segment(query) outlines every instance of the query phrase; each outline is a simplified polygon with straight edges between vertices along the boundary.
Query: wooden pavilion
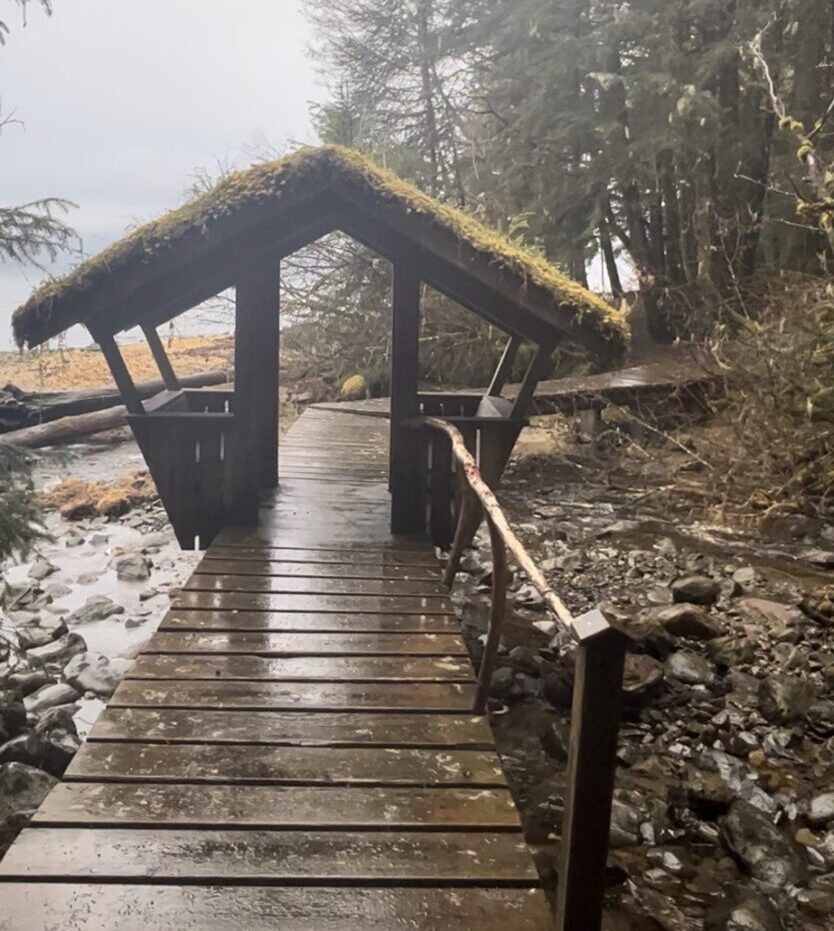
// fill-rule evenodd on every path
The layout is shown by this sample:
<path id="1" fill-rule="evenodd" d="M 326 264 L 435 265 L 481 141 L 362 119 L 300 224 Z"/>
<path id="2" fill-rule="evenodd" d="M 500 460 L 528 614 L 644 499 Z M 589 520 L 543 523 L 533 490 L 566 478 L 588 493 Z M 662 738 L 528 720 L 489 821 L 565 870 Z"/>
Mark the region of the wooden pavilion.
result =
<path id="1" fill-rule="evenodd" d="M 525 252 L 465 214 L 440 203 L 349 149 L 330 146 L 300 151 L 284 159 L 233 174 L 190 203 L 136 230 L 66 276 L 43 286 L 13 315 L 14 332 L 19 345 L 37 346 L 75 324 L 84 324 L 103 351 L 129 413 L 129 421 L 183 548 L 206 547 L 224 526 L 256 524 L 260 491 L 278 486 L 277 430 L 280 260 L 331 231 L 342 230 L 392 262 L 393 270 L 390 491 L 392 532 L 417 532 L 426 529 L 426 494 L 430 493 L 420 445 L 418 419 L 420 413 L 448 415 L 465 428 L 488 479 L 498 478 L 519 432 L 544 361 L 565 336 L 584 344 L 599 361 L 619 358 L 628 342 L 625 323 L 609 306 L 561 274 L 540 257 Z M 418 348 L 421 286 L 424 282 L 509 334 L 507 347 L 486 396 L 421 396 L 418 391 Z M 182 389 L 156 328 L 231 286 L 236 290 L 234 391 Z M 167 389 L 149 401 L 140 400 L 114 336 L 137 325 L 142 328 Z M 517 351 L 524 340 L 538 347 L 518 394 L 512 402 L 499 398 Z M 449 536 L 436 521 L 435 536 Z"/>
<path id="2" fill-rule="evenodd" d="M 231 176 L 201 198 L 137 231 L 61 280 L 42 287 L 13 317 L 18 342 L 36 346 L 77 322 L 86 325 L 104 353 L 181 545 L 208 547 L 65 773 L 0 863 L 1 925 L 10 931 L 70 927 L 83 931 L 142 931 L 147 928 L 414 931 L 544 931 L 551 918 L 484 711 L 501 639 L 511 552 L 577 647 L 556 911 L 558 931 L 597 931 L 601 926 L 626 639 L 596 610 L 573 618 L 512 534 L 492 493 L 524 420 L 544 359 L 562 337 L 579 341 L 599 360 L 618 358 L 628 341 L 624 324 L 609 307 L 535 257 L 345 149 L 311 150 Z M 284 256 L 332 230 L 342 230 L 385 256 L 393 265 L 393 322 L 390 421 L 316 406 L 304 412 L 281 443 L 282 484 L 278 492 L 277 426 L 280 261 Z M 507 348 L 485 395 L 417 391 L 421 284 L 425 282 L 508 333 Z M 228 287 L 236 288 L 235 390 L 184 390 L 170 364 L 156 327 Z M 476 678 L 449 593 L 464 548 L 484 513 L 493 550 L 490 619 Z M 167 389 L 142 402 L 114 338 L 137 324 L 145 333 Z M 522 340 L 539 347 L 513 399 L 500 394 Z M 454 541 L 443 581 L 426 530 L 436 544 Z"/>

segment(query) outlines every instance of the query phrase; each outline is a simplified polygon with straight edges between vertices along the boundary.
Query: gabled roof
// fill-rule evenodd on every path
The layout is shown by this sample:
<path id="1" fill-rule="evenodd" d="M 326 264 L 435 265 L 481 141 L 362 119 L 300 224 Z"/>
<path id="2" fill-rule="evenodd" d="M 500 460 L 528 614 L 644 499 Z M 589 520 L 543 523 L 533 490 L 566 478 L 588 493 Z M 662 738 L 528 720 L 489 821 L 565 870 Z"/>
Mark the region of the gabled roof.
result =
<path id="1" fill-rule="evenodd" d="M 138 298 L 160 293 L 150 286 L 168 279 L 178 284 L 178 299 L 168 307 L 168 319 L 210 295 L 182 286 L 199 267 L 217 269 L 235 242 L 241 255 L 245 234 L 261 248 L 294 241 L 294 248 L 327 232 L 327 223 L 312 231 L 308 240 L 288 238 L 288 228 L 312 215 L 312 204 L 325 205 L 331 225 L 363 238 L 357 214 L 365 215 L 365 230 L 382 230 L 380 252 L 391 242 L 398 242 L 425 263 L 424 279 L 454 297 L 468 290 L 447 282 L 452 267 L 475 281 L 480 290 L 469 305 L 512 331 L 534 337 L 522 320 L 550 327 L 586 345 L 597 355 L 616 359 L 628 344 L 628 328 L 622 316 L 612 307 L 555 269 L 542 257 L 522 249 L 467 214 L 433 198 L 349 148 L 330 146 L 303 149 L 285 158 L 231 174 L 188 203 L 139 228 L 61 278 L 44 283 L 13 315 L 14 335 L 19 345 L 35 346 L 75 324 L 92 322 L 115 331 L 135 325 L 155 310 Z M 484 287 L 502 298 L 492 307 L 486 307 Z M 518 312 L 518 326 L 514 327 L 513 308 Z"/>

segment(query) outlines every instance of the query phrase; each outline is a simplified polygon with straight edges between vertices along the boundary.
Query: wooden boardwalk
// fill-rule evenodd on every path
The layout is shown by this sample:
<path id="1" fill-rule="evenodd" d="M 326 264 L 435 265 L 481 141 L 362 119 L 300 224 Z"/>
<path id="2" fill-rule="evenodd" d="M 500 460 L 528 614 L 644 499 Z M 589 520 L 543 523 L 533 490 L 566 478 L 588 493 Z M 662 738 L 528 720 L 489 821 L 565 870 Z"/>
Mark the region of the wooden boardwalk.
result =
<path id="1" fill-rule="evenodd" d="M 378 419 L 309 409 L 281 445 L 281 491 L 266 504 L 257 531 L 223 531 L 178 595 L 156 633 L 135 662 L 68 770 L 0 864 L 0 930 L 63 929 L 106 931 L 156 928 L 315 931 L 470 929 L 501 931 L 548 928 L 549 913 L 485 719 L 472 715 L 473 672 L 429 544 L 392 538 L 389 532 L 387 423 Z"/>

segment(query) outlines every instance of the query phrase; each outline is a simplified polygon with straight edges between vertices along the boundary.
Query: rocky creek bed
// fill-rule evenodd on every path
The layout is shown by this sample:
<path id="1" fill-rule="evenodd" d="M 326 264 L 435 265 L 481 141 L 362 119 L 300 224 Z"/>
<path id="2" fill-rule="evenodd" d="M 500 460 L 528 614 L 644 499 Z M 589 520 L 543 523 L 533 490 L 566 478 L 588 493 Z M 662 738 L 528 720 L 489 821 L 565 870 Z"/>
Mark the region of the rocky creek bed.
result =
<path id="1" fill-rule="evenodd" d="M 116 520 L 95 515 L 68 522 L 53 511 L 47 513 L 46 528 L 53 539 L 41 543 L 28 561 L 3 565 L 0 586 L 0 856 L 64 771 L 133 657 L 152 635 L 168 604 L 168 591 L 182 583 L 195 566 L 199 554 L 181 552 L 160 503 L 143 504 Z M 46 457 L 35 478 L 38 488 L 47 490 L 63 480 L 105 481 L 140 468 L 143 460 L 134 444 L 128 441 L 66 450 L 60 459 Z"/>
<path id="2" fill-rule="evenodd" d="M 834 929 L 834 590 L 828 569 L 834 562 L 834 529 L 800 516 L 785 518 L 778 544 L 724 527 L 686 526 L 648 506 L 645 484 L 603 480 L 567 457 L 516 463 L 507 474 L 500 500 L 524 543 L 575 614 L 600 605 L 632 638 L 626 669 L 626 709 L 620 737 L 609 863 L 608 931 L 659 929 L 666 931 L 765 931 Z M 517 576 L 499 665 L 491 684 L 490 717 L 508 777 L 548 892 L 555 892 L 558 833 L 563 809 L 573 672 L 571 642 L 544 613 L 538 594 Z M 488 615 L 490 556 L 488 537 L 482 532 L 465 558 L 454 595 L 470 648 L 477 660 Z"/>

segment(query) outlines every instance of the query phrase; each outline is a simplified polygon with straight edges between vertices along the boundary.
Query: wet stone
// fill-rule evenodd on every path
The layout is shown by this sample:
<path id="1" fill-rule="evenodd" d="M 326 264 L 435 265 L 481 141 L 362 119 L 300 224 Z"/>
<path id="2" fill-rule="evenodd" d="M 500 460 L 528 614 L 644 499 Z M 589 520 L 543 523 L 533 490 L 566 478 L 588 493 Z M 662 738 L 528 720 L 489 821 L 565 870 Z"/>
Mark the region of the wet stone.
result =
<path id="1" fill-rule="evenodd" d="M 700 655 L 689 651 L 678 651 L 669 656 L 665 665 L 665 672 L 670 678 L 689 685 L 706 685 L 712 683 L 714 676 L 713 671 L 707 659 Z"/>
<path id="2" fill-rule="evenodd" d="M 0 818 L 2 818 L 5 810 L 5 816 L 31 816 L 58 780 L 40 769 L 18 762 L 10 762 L 0 765 Z"/>
<path id="3" fill-rule="evenodd" d="M 124 613 L 124 607 L 115 603 L 110 597 L 102 595 L 95 595 L 89 597 L 84 605 L 73 612 L 66 619 L 67 623 L 71 625 L 84 624 L 104 620 L 112 616 Z"/>
<path id="4" fill-rule="evenodd" d="M 660 625 L 669 633 L 676 637 L 685 637 L 703 640 L 710 640 L 721 635 L 721 628 L 700 605 L 683 602 L 666 607 L 655 609 L 651 612 L 653 621 Z"/>
<path id="5" fill-rule="evenodd" d="M 743 893 L 728 903 L 722 900 L 707 913 L 704 926 L 705 931 L 783 931 L 783 925 L 777 909 L 763 896 L 752 893 Z"/>
<path id="6" fill-rule="evenodd" d="M 67 596 L 72 593 L 72 589 L 68 585 L 56 581 L 46 585 L 44 589 L 47 595 L 56 600 Z"/>
<path id="7" fill-rule="evenodd" d="M 67 633 L 57 639 L 38 647 L 28 650 L 26 655 L 29 660 L 48 665 L 63 666 L 76 654 L 86 651 L 86 643 L 82 637 L 75 633 Z"/>
<path id="8" fill-rule="evenodd" d="M 25 698 L 24 703 L 26 710 L 29 714 L 38 714 L 47 709 L 75 702 L 81 697 L 77 690 L 67 683 L 53 683 L 43 687 Z"/>
<path id="9" fill-rule="evenodd" d="M 674 603 L 689 603 L 699 605 L 710 605 L 716 603 L 721 591 L 721 586 L 719 582 L 706 576 L 694 575 L 679 579 L 672 583 L 671 590 Z"/>
<path id="10" fill-rule="evenodd" d="M 8 675 L 6 680 L 7 684 L 17 691 L 24 697 L 29 695 L 38 689 L 52 681 L 52 678 L 46 670 L 38 668 L 37 669 L 16 671 Z"/>
<path id="11" fill-rule="evenodd" d="M 800 884 L 807 879 L 807 868 L 801 852 L 795 844 L 778 826 L 774 825 L 772 818 L 745 801 L 737 799 L 721 822 L 722 829 L 726 843 L 756 880 L 775 888 Z"/>
<path id="12" fill-rule="evenodd" d="M 42 557 L 37 557 L 32 564 L 28 572 L 28 576 L 33 579 L 40 581 L 46 578 L 52 574 L 58 571 L 57 567 L 46 559 Z"/>
<path id="13" fill-rule="evenodd" d="M 86 652 L 74 656 L 63 670 L 63 678 L 82 693 L 90 691 L 105 697 L 112 694 L 119 682 L 119 677 L 108 658 L 104 656 Z"/>
<path id="14" fill-rule="evenodd" d="M 2 689 L 0 693 L 0 740 L 5 740 L 15 737 L 22 732 L 26 724 L 27 711 L 17 692 L 10 689 Z"/>
<path id="15" fill-rule="evenodd" d="M 759 706 L 762 713 L 769 721 L 784 724 L 799 720 L 809 712 L 816 696 L 816 691 L 812 683 L 806 679 L 794 676 L 780 675 L 767 677 L 759 687 Z"/>
<path id="16" fill-rule="evenodd" d="M 834 792 L 827 792 L 816 796 L 811 801 L 808 816 L 808 822 L 815 826 L 824 826 L 829 822 L 834 820 Z"/>
<path id="17" fill-rule="evenodd" d="M 46 645 L 67 633 L 67 628 L 62 618 L 41 615 L 32 619 L 27 619 L 24 623 L 16 624 L 15 630 L 21 650 L 29 650 Z"/>
<path id="18" fill-rule="evenodd" d="M 150 578 L 150 568 L 151 564 L 149 559 L 141 553 L 129 553 L 119 557 L 113 562 L 116 572 L 118 580 L 132 582 L 145 581 Z"/>

